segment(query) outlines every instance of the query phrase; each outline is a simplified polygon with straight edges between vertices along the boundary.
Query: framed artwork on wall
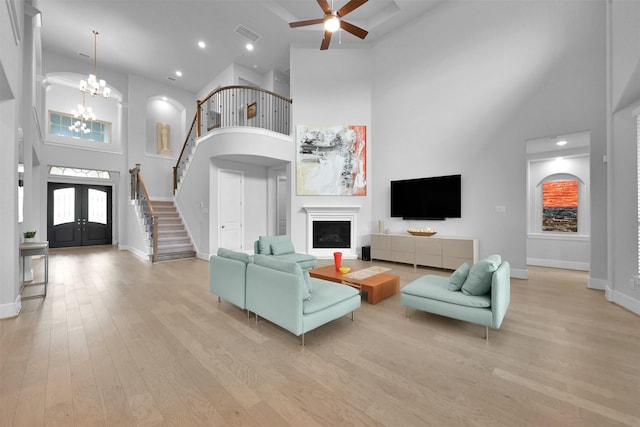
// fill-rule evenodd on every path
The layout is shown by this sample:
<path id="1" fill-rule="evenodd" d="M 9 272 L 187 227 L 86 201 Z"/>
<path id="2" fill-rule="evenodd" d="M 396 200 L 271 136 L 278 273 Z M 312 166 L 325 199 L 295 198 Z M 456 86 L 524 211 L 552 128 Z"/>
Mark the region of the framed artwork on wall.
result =
<path id="1" fill-rule="evenodd" d="M 296 135 L 296 181 L 297 195 L 332 195 L 365 196 L 367 191 L 366 160 L 366 126 L 360 125 L 335 125 L 331 126 L 313 125 L 298 125 Z"/>
<path id="2" fill-rule="evenodd" d="M 543 183 L 542 195 L 543 199 L 542 206 L 542 232 L 578 232 L 578 191 L 579 189 L 577 180 L 561 180 L 559 181 L 547 181 Z"/>
<path id="3" fill-rule="evenodd" d="M 250 119 L 256 116 L 257 112 L 257 106 L 256 102 L 254 102 L 248 105 L 247 106 L 247 119 Z"/>

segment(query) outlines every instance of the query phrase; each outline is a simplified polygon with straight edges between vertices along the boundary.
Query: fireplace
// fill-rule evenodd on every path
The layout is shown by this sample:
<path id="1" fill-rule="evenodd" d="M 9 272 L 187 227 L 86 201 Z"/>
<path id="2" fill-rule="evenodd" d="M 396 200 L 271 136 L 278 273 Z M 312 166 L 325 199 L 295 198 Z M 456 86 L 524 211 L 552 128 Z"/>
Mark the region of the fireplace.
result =
<path id="1" fill-rule="evenodd" d="M 343 258 L 348 259 L 353 259 L 357 258 L 356 246 L 356 235 L 357 231 L 356 222 L 357 213 L 360 207 L 358 206 L 341 206 L 337 205 L 327 206 L 312 206 L 306 205 L 302 207 L 307 213 L 307 253 L 322 258 L 333 258 L 333 252 L 339 251 L 343 253 Z"/>
<path id="2" fill-rule="evenodd" d="M 350 246 L 351 221 L 313 221 L 312 228 L 312 232 L 313 248 L 349 248 Z"/>

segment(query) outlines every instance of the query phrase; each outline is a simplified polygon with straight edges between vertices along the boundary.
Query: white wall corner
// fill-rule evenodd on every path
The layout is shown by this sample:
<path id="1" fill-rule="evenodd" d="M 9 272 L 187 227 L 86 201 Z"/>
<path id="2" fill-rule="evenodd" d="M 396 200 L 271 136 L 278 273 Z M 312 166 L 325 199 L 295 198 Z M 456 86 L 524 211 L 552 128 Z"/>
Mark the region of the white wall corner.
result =
<path id="1" fill-rule="evenodd" d="M 608 301 L 610 301 L 640 316 L 640 300 L 631 297 L 625 294 L 607 287 L 605 291 L 605 295 Z"/>
<path id="2" fill-rule="evenodd" d="M 610 291 L 610 289 L 608 285 L 607 280 L 594 278 L 593 277 L 589 277 L 588 279 L 588 283 L 587 287 L 590 289 L 603 290 L 605 290 L 605 297 L 607 297 L 607 300 L 611 301 L 611 300 L 607 295 Z"/>
<path id="3" fill-rule="evenodd" d="M 513 267 L 510 271 L 510 276 L 511 278 L 522 279 L 527 279 L 529 278 L 528 274 L 528 270 L 524 269 L 513 269 Z"/>
<path id="4" fill-rule="evenodd" d="M 150 262 L 149 260 L 150 254 L 147 254 L 134 247 L 124 245 L 120 245 L 118 250 L 126 250 L 132 253 L 133 254 L 146 262 Z"/>
<path id="5" fill-rule="evenodd" d="M 21 302 L 21 297 L 19 294 L 14 302 L 15 303 L 4 304 L 0 305 L 0 319 L 10 318 L 18 316 L 20 312 L 22 307 Z"/>

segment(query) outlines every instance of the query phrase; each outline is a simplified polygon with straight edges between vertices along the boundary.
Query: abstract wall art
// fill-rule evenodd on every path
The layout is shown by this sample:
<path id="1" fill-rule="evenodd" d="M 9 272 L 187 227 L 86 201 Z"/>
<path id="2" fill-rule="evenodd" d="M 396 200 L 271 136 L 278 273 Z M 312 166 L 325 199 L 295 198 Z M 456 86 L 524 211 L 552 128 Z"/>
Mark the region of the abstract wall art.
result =
<path id="1" fill-rule="evenodd" d="M 367 189 L 366 162 L 366 126 L 356 125 L 337 125 L 331 126 L 309 125 L 298 125 L 296 134 L 297 166 L 296 174 L 297 188 L 297 195 L 332 195 L 365 196 Z"/>
<path id="2" fill-rule="evenodd" d="M 543 183 L 542 226 L 542 231 L 561 232 L 578 232 L 578 180 L 563 180 L 561 181 L 548 181 Z"/>

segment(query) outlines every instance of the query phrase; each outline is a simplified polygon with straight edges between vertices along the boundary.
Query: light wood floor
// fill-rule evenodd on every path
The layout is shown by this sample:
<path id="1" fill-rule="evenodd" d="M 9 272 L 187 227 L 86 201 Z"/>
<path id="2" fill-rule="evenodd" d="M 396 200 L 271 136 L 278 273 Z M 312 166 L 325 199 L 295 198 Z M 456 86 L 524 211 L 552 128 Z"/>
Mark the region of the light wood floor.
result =
<path id="1" fill-rule="evenodd" d="M 397 295 L 371 307 L 364 300 L 352 323 L 348 315 L 307 334 L 304 348 L 297 337 L 262 319 L 257 325 L 242 311 L 208 292 L 208 262 L 192 259 L 148 265 L 127 252 L 109 248 L 52 250 L 49 297 L 24 302 L 20 316 L 0 321 L 0 426 L 78 426 L 179 425 L 324 426 L 328 425 L 449 426 L 640 426 L 640 317 L 606 301 L 602 292 L 586 289 L 586 273 L 531 267 L 529 280 L 512 280 L 512 303 L 500 331 L 490 330 L 490 341 L 483 340 L 483 327 L 415 311 L 407 318 Z M 429 273 L 449 275 L 443 271 L 377 262 L 392 267 L 404 285 L 416 277 Z M 38 275 L 41 260 L 34 260 L 34 269 Z M 357 261 L 346 261 L 351 265 L 371 265 Z"/>

